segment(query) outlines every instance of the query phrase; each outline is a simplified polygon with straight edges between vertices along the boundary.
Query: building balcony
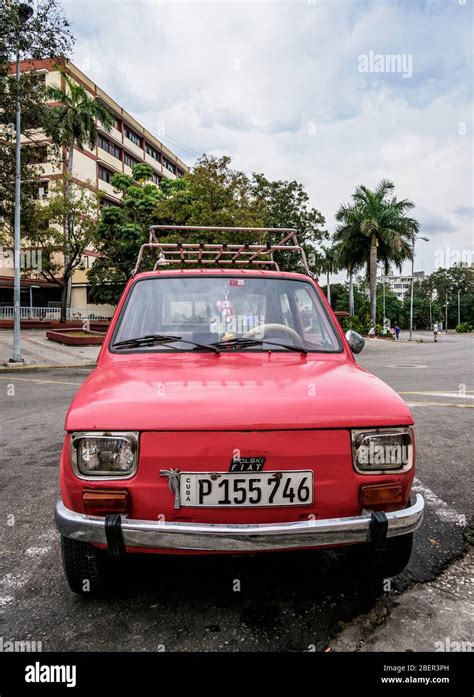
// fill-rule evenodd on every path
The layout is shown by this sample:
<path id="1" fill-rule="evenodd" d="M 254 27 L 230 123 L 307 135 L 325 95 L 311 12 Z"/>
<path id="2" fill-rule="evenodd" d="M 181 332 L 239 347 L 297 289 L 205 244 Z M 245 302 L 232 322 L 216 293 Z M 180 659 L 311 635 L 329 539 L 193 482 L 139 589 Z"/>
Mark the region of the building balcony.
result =
<path id="1" fill-rule="evenodd" d="M 151 166 L 154 170 L 156 173 L 161 175 L 163 171 L 161 163 L 148 154 L 146 152 L 145 157 L 145 162 Z"/>
<path id="2" fill-rule="evenodd" d="M 120 194 L 117 194 L 117 193 L 112 185 L 101 179 L 99 179 L 98 182 L 98 187 L 99 191 L 102 191 L 115 200 L 120 200 Z"/>
<path id="3" fill-rule="evenodd" d="M 143 161 L 144 157 L 144 152 L 142 148 L 136 145 L 124 135 L 123 145 L 129 152 L 141 161 Z"/>
<path id="4" fill-rule="evenodd" d="M 112 155 L 98 146 L 98 161 L 102 162 L 117 171 L 121 173 L 122 171 L 122 163 L 120 159 Z"/>

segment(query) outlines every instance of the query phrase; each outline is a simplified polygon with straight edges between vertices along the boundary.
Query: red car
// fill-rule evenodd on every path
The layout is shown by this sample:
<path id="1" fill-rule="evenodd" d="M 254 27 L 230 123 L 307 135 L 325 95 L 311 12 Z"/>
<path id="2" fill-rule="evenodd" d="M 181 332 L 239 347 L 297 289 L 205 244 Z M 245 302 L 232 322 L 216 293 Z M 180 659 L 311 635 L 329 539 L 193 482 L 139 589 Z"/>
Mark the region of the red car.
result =
<path id="1" fill-rule="evenodd" d="M 283 230 L 279 244 L 159 243 L 152 228 L 149 244 L 142 247 L 136 270 L 146 254 L 159 251 L 155 270 L 134 274 L 123 292 L 93 372 L 80 388 L 68 411 L 60 471 L 62 498 L 55 507 L 56 524 L 61 536 L 65 574 L 72 590 L 85 596 L 106 590 L 108 558 L 138 552 L 176 554 L 247 553 L 356 545 L 365 569 L 383 577 L 397 575 L 410 559 L 413 533 L 423 521 L 423 497 L 410 498 L 416 460 L 412 417 L 406 403 L 386 384 L 357 364 L 352 354 L 361 351 L 365 340 L 351 330 L 345 336 L 318 284 L 309 273 L 306 257 L 292 230 Z M 298 253 L 304 273 L 280 272 L 276 261 L 279 254 Z M 227 231 L 228 238 L 242 233 L 242 229 Z"/>

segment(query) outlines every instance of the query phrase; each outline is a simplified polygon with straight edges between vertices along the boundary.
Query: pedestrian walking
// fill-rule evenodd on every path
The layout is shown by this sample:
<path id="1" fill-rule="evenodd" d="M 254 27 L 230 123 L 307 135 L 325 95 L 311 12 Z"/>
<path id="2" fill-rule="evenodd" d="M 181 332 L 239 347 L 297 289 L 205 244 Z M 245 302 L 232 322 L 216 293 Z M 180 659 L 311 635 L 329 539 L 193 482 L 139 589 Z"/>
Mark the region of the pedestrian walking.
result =
<path id="1" fill-rule="evenodd" d="M 434 340 L 434 342 L 437 342 L 437 338 L 439 329 L 438 323 L 435 322 L 433 326 Z"/>
<path id="2" fill-rule="evenodd" d="M 397 342 L 399 340 L 400 332 L 401 330 L 397 323 L 395 326 L 395 334 Z"/>

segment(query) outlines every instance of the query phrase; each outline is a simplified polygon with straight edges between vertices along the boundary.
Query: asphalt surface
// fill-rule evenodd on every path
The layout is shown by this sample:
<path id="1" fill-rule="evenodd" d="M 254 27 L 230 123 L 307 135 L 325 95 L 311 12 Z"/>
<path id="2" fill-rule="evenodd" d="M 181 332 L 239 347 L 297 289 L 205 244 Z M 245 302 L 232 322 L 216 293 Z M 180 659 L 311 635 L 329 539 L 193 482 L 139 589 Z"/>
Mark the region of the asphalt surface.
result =
<path id="1" fill-rule="evenodd" d="M 345 551 L 271 554 L 248 557 L 160 557 L 149 555 L 132 559 L 123 567 L 117 567 L 118 586 L 106 599 L 84 600 L 71 593 L 63 577 L 58 538 L 52 518 L 53 505 L 59 495 L 58 464 L 62 444 L 64 416 L 72 397 L 89 371 L 78 368 L 34 371 L 0 372 L 0 416 L 1 420 L 0 515 L 0 638 L 41 642 L 43 650 L 174 650 L 283 651 L 323 650 L 347 622 L 371 610 L 384 594 L 382 587 L 355 579 L 352 557 Z M 393 581 L 391 596 L 404 592 L 408 587 L 434 579 L 446 565 L 461 555 L 465 546 L 465 530 L 472 514 L 472 477 L 473 337 L 449 335 L 434 345 L 428 334 L 422 343 L 390 343 L 377 340 L 368 342 L 359 362 L 390 384 L 411 405 L 416 421 L 417 447 L 417 488 L 427 499 L 427 512 L 422 529 L 417 533 L 413 556 L 405 572 Z"/>

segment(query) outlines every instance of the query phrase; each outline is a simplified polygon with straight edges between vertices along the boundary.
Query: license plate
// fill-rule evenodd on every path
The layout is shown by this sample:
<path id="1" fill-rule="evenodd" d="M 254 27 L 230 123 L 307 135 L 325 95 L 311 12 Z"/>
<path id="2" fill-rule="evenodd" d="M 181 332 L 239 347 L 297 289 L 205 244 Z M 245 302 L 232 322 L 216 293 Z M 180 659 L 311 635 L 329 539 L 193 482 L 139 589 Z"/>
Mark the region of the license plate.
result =
<path id="1" fill-rule="evenodd" d="M 312 470 L 300 471 L 225 473 L 184 472 L 180 474 L 180 482 L 181 506 L 196 507 L 255 507 L 311 505 L 313 501 L 313 474 Z"/>

